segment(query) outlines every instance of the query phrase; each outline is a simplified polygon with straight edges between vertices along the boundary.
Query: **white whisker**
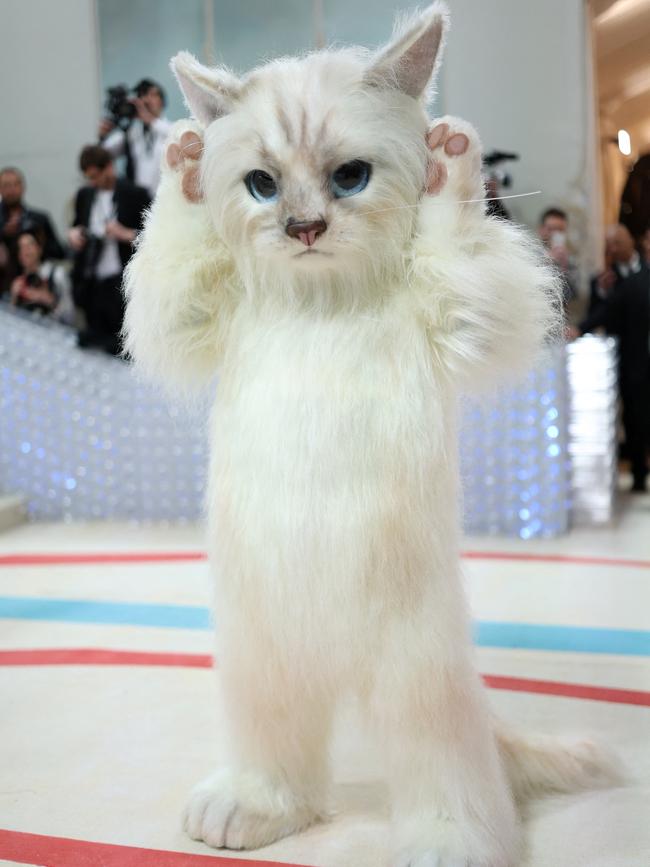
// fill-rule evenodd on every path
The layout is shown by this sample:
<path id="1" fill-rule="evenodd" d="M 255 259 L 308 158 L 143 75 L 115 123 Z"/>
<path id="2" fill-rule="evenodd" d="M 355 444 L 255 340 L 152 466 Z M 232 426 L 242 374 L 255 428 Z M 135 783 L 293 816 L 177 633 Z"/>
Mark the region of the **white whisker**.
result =
<path id="1" fill-rule="evenodd" d="M 541 190 L 505 196 L 480 198 L 468 200 L 454 200 L 450 201 L 446 200 L 437 200 L 435 196 L 430 196 L 429 199 L 432 202 L 436 202 L 444 204 L 458 204 L 475 203 L 504 200 L 537 195 L 541 194 Z M 388 208 L 358 212 L 357 215 L 360 216 L 371 214 L 403 209 L 409 209 L 421 207 L 421 201 L 416 204 L 412 205 L 397 206 Z"/>

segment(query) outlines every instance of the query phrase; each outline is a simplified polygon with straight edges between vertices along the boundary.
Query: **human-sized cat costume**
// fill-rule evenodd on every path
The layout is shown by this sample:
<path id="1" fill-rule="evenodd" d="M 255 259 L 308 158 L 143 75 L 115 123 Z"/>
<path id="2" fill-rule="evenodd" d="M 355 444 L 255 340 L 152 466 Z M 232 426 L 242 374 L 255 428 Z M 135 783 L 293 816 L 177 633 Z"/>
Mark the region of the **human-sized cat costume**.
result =
<path id="1" fill-rule="evenodd" d="M 391 44 L 375 54 L 352 48 L 269 62 L 241 79 L 225 70 L 205 68 L 185 52 L 174 58 L 173 68 L 195 120 L 177 123 L 166 156 L 161 185 L 127 275 L 126 347 L 141 368 L 185 390 L 219 376 L 210 429 L 211 451 L 207 505 L 218 626 L 217 653 L 224 711 L 220 769 L 194 791 L 185 815 L 186 832 L 214 847 L 257 848 L 327 816 L 328 738 L 339 699 L 354 695 L 383 746 L 392 799 L 395 867 L 516 867 L 520 840 L 515 801 L 537 793 L 604 785 L 617 779 L 615 763 L 590 741 L 563 741 L 512 734 L 492 719 L 474 663 L 459 561 L 459 489 L 456 450 L 456 400 L 461 389 L 523 367 L 557 321 L 557 281 L 535 243 L 519 228 L 486 216 L 479 139 L 469 123 L 448 117 L 431 123 L 424 107 L 446 29 L 446 9 L 439 3 L 405 21 Z"/>

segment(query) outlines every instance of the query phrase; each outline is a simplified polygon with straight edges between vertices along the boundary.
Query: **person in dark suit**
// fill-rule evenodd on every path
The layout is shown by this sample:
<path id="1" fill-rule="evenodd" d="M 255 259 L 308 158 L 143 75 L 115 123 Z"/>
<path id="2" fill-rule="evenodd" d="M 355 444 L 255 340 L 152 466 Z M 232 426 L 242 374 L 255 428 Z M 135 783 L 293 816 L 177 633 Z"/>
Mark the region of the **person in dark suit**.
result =
<path id="1" fill-rule="evenodd" d="M 645 491 L 648 471 L 646 451 L 650 421 L 650 268 L 636 250 L 632 236 L 625 226 L 619 225 L 609 230 L 607 238 L 615 280 L 600 304 L 596 305 L 579 327 L 578 332 L 583 333 L 602 328 L 619 338 L 619 382 L 623 408 L 623 421 L 633 478 L 633 491 Z"/>
<path id="2" fill-rule="evenodd" d="M 79 345 L 99 347 L 112 354 L 118 355 L 121 350 L 119 337 L 124 315 L 124 303 L 121 288 L 123 270 L 134 250 L 133 243 L 142 224 L 144 212 L 151 202 L 148 191 L 123 178 L 117 177 L 111 154 L 101 146 L 89 145 L 81 151 L 79 165 L 89 184 L 77 192 L 73 225 L 68 234 L 69 243 L 75 252 L 73 282 L 75 303 L 84 311 L 87 327 L 79 336 Z"/>
<path id="3" fill-rule="evenodd" d="M 65 252 L 58 238 L 47 213 L 33 209 L 24 202 L 25 182 L 22 172 L 16 167 L 4 167 L 0 173 L 0 294 L 8 290 L 16 277 L 22 273 L 18 252 L 18 237 L 25 232 L 36 232 L 43 240 L 43 255 L 45 259 L 56 260 L 65 258 Z"/>
<path id="4" fill-rule="evenodd" d="M 629 175 L 622 194 L 619 218 L 620 223 L 626 226 L 634 238 L 639 240 L 650 223 L 650 152 L 640 156 Z"/>
<path id="5" fill-rule="evenodd" d="M 640 244 L 640 249 L 642 257 L 646 263 L 650 266 L 650 224 L 645 230 L 641 237 Z"/>
<path id="6" fill-rule="evenodd" d="M 562 301 L 565 312 L 571 302 L 578 297 L 579 273 L 576 261 L 569 251 L 568 246 L 568 214 L 563 210 L 556 207 L 550 207 L 541 214 L 538 230 L 538 234 L 557 270 L 558 275 L 562 283 Z"/>

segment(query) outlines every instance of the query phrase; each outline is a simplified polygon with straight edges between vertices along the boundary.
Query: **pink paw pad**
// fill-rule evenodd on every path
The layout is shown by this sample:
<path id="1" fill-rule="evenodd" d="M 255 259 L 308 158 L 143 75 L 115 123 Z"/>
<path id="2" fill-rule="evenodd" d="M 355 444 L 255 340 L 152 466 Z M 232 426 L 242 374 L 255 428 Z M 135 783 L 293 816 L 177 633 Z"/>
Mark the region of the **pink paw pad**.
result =
<path id="1" fill-rule="evenodd" d="M 436 160 L 431 160 L 428 166 L 425 190 L 428 195 L 434 195 L 441 191 L 447 179 L 447 170 L 445 166 Z"/>
<path id="2" fill-rule="evenodd" d="M 178 142 L 171 143 L 167 148 L 166 159 L 168 166 L 173 169 L 182 169 L 183 174 L 181 184 L 183 195 L 189 201 L 195 203 L 201 201 L 202 197 L 200 186 L 200 178 L 199 161 L 203 147 L 202 141 L 199 135 L 192 131 L 186 131 L 181 136 Z"/>
<path id="3" fill-rule="evenodd" d="M 449 131 L 449 124 L 443 123 L 433 128 L 427 135 L 427 142 L 430 149 L 432 150 L 440 145 L 446 137 Z"/>
<path id="4" fill-rule="evenodd" d="M 201 201 L 202 197 L 200 186 L 200 175 L 198 166 L 193 166 L 186 170 L 183 175 L 182 184 L 182 190 L 185 197 L 188 201 L 195 203 Z"/>
<path id="5" fill-rule="evenodd" d="M 448 139 L 445 145 L 445 151 L 448 155 L 453 156 L 461 155 L 465 153 L 469 146 L 469 139 L 464 133 L 456 133 Z"/>
<path id="6" fill-rule="evenodd" d="M 427 146 L 432 152 L 428 167 L 425 183 L 425 194 L 430 195 L 435 195 L 440 193 L 447 183 L 451 164 L 447 165 L 444 157 L 458 157 L 467 153 L 470 147 L 470 140 L 468 135 L 462 132 L 454 132 L 450 124 L 442 121 L 432 128 L 426 135 Z"/>
<path id="7" fill-rule="evenodd" d="M 181 160 L 181 150 L 179 144 L 173 143 L 167 147 L 167 152 L 166 157 L 169 168 L 176 168 L 180 164 Z"/>

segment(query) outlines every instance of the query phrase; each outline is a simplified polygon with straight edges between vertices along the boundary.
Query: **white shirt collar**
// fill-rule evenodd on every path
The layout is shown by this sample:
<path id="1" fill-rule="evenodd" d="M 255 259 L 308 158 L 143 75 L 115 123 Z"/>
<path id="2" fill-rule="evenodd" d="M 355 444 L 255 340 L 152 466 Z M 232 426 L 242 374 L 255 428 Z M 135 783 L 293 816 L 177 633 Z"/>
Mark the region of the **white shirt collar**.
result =
<path id="1" fill-rule="evenodd" d="M 639 254 L 636 250 L 628 261 L 628 262 L 619 264 L 619 270 L 621 277 L 625 278 L 633 274 L 637 274 L 641 269 L 641 259 Z"/>

